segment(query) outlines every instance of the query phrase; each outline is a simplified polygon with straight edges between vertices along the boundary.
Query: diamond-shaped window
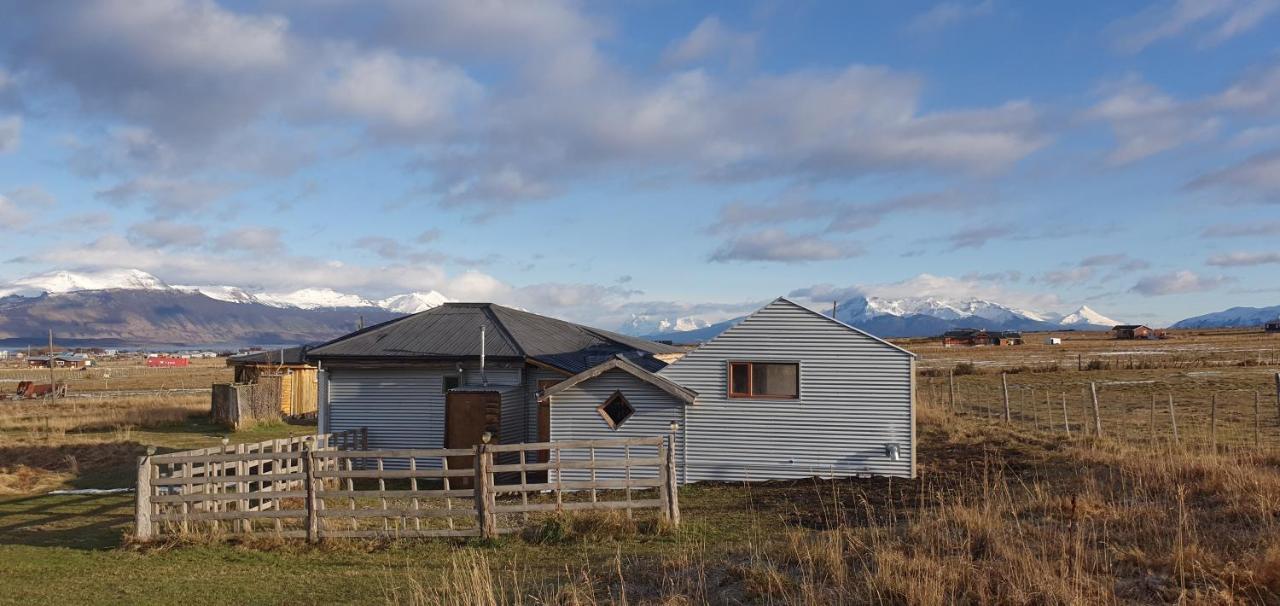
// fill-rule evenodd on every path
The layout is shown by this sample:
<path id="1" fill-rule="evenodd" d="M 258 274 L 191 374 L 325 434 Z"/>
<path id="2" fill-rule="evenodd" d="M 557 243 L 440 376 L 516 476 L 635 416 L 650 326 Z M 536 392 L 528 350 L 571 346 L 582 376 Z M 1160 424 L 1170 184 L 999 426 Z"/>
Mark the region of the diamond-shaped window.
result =
<path id="1" fill-rule="evenodd" d="M 617 429 L 636 412 L 620 391 L 617 391 L 597 409 L 599 413 L 608 425 L 613 429 Z"/>

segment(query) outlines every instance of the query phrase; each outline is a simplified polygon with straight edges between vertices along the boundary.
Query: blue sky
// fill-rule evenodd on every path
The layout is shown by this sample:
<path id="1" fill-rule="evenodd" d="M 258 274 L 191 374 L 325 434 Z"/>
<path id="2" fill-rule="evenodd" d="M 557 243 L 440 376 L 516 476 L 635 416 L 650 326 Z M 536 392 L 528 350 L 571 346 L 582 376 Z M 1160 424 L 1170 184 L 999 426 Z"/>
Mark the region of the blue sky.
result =
<path id="1" fill-rule="evenodd" d="M 522 2 L 97 0 L 79 3 L 0 2 L 0 217 L 0 283 L 53 269 L 139 268 L 172 284 L 233 285 L 269 292 L 323 286 L 372 297 L 432 289 L 458 299 L 494 300 L 614 328 L 634 315 L 715 320 L 739 314 L 779 295 L 812 296 L 811 304 L 851 294 L 976 296 L 1042 310 L 1070 311 L 1083 303 L 1119 319 L 1159 324 L 1234 305 L 1275 305 L 1280 294 L 1280 0 L 1222 0 L 1034 5 L 993 0 L 966 2 Z"/>

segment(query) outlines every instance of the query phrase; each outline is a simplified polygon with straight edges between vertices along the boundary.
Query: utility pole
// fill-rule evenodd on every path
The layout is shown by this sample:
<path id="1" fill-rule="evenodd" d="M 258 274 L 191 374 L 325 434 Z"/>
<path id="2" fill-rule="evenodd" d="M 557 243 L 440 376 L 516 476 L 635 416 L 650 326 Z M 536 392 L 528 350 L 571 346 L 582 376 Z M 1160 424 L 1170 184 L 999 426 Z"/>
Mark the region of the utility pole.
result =
<path id="1" fill-rule="evenodd" d="M 48 330 L 48 350 L 47 361 L 49 370 L 50 386 L 50 391 L 51 399 L 56 399 L 57 393 L 54 371 L 53 334 L 51 329 Z"/>

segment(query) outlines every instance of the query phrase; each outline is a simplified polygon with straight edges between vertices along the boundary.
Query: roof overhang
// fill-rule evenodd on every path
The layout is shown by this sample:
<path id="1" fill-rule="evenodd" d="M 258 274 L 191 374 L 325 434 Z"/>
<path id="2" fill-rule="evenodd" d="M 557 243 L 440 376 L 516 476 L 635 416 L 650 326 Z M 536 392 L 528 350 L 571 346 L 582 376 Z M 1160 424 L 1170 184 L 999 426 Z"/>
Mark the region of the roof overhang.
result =
<path id="1" fill-rule="evenodd" d="M 650 372 L 639 366 L 620 357 L 616 357 L 585 371 L 580 373 L 544 390 L 539 399 L 555 395 L 586 381 L 596 378 L 612 370 L 617 370 L 625 372 L 644 382 L 648 383 L 687 404 L 694 404 L 698 393 L 676 383 L 662 376 Z"/>

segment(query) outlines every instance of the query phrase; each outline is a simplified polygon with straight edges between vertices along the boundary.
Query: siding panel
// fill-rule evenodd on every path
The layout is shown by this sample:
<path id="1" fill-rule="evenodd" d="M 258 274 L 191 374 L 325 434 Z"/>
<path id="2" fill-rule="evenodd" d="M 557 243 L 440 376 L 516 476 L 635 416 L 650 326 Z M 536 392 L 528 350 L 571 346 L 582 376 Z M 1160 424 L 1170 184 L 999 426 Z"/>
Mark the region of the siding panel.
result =
<path id="1" fill-rule="evenodd" d="M 689 444 L 683 460 L 685 481 L 726 480 L 734 481 L 867 474 L 911 477 L 913 470 L 912 362 L 909 354 L 785 300 L 778 300 L 658 373 L 699 393 L 696 405 L 687 408 L 686 437 Z M 795 361 L 800 363 L 800 399 L 793 400 L 728 399 L 727 394 L 727 365 L 729 361 Z M 885 444 L 898 444 L 901 456 L 894 462 L 885 454 Z"/>
<path id="2" fill-rule="evenodd" d="M 671 422 L 681 422 L 684 404 L 663 391 L 623 371 L 611 370 L 595 378 L 579 384 L 551 397 L 551 432 L 553 441 L 587 439 L 600 439 L 668 436 Z M 616 431 L 606 423 L 596 410 L 616 391 L 620 391 L 636 411 Z M 584 449 L 562 450 L 563 460 L 589 460 L 589 452 Z M 619 479 L 625 477 L 622 469 L 597 469 L 597 479 Z M 658 452 L 657 447 L 631 447 L 632 457 L 655 457 Z M 589 470 L 564 470 L 564 480 L 590 480 Z M 611 449 L 597 449 L 597 458 L 623 458 L 623 448 Z M 633 471 L 632 478 L 656 477 L 657 467 L 647 467 Z M 677 460 L 679 460 L 680 439 L 677 435 Z"/>

